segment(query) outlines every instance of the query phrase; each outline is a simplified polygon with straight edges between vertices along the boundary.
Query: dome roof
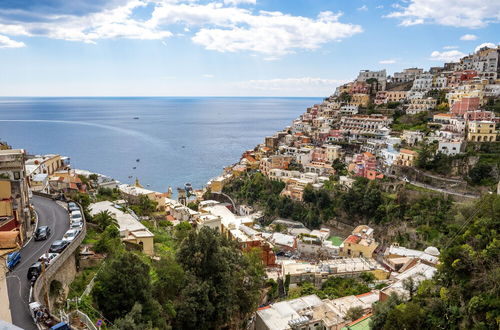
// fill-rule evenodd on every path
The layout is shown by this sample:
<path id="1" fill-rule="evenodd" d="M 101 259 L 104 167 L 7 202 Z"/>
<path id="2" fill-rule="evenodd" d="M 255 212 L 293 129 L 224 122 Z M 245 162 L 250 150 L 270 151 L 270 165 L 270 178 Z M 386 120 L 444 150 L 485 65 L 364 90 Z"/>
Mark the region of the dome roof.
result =
<path id="1" fill-rule="evenodd" d="M 440 254 L 439 250 L 436 247 L 431 246 L 427 247 L 424 251 L 424 252 L 433 256 L 439 256 Z"/>

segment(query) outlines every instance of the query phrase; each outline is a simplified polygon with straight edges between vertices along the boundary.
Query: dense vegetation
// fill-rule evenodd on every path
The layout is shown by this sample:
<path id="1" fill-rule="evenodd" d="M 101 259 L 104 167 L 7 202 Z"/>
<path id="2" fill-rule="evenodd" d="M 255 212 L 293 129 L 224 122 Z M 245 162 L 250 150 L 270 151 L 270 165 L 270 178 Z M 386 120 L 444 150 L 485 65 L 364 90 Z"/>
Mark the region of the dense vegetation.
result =
<path id="1" fill-rule="evenodd" d="M 308 185 L 304 192 L 304 202 L 294 201 L 286 197 L 279 196 L 279 192 L 284 188 L 284 183 L 270 180 L 258 172 L 248 177 L 241 178 L 226 186 L 224 191 L 240 202 L 250 204 L 264 211 L 266 223 L 278 217 L 296 220 L 311 228 L 316 228 L 333 218 L 348 224 L 355 225 L 361 223 L 368 223 L 374 225 L 393 227 L 403 225 L 417 229 L 410 234 L 403 231 L 392 239 L 404 244 L 406 243 L 413 247 L 425 247 L 429 245 L 436 245 L 448 232 L 447 226 L 450 222 L 453 201 L 449 198 L 434 194 L 428 194 L 418 197 L 410 197 L 406 189 L 402 189 L 392 194 L 384 192 L 383 183 L 357 177 L 351 189 L 343 190 L 333 178 L 326 182 L 323 189 L 315 190 Z"/>
<path id="2" fill-rule="evenodd" d="M 174 227 L 168 226 L 155 226 L 150 223 L 144 222 L 155 234 L 155 249 L 159 258 L 151 259 L 140 252 L 127 251 L 121 242 L 115 223 L 108 213 L 103 212 L 94 217 L 97 233 L 94 243 L 95 251 L 108 253 L 108 257 L 104 265 L 97 273 L 94 287 L 89 298 L 81 302 L 94 311 L 100 311 L 110 327 L 118 329 L 235 329 L 244 327 L 245 323 L 258 304 L 264 273 L 259 254 L 255 250 L 243 254 L 234 242 L 207 228 L 195 232 L 188 223 L 182 223 Z M 83 272 L 73 286 L 73 296 L 80 295 L 90 275 Z M 97 271 L 92 269 L 92 275 Z"/>
<path id="3" fill-rule="evenodd" d="M 419 287 L 416 293 L 409 302 L 404 302 L 395 296 L 384 302 L 375 306 L 372 328 L 380 329 L 499 329 L 500 323 L 500 245 L 498 230 L 500 226 L 500 195 L 487 195 L 473 205 L 462 207 L 456 218 L 447 240 L 442 246 L 440 262 L 437 273 L 432 280 L 424 281 Z"/>
<path id="4" fill-rule="evenodd" d="M 443 175 L 449 174 L 452 167 L 456 164 L 461 165 L 462 168 L 468 168 L 465 166 L 469 161 L 469 159 L 477 160 L 472 168 L 468 171 L 462 171 L 463 178 L 474 185 L 491 186 L 497 184 L 500 177 L 500 142 L 476 143 L 469 142 L 464 153 L 453 156 L 449 156 L 442 153 L 436 153 L 437 147 L 437 143 L 425 144 L 420 146 L 416 166 L 421 169 Z"/>

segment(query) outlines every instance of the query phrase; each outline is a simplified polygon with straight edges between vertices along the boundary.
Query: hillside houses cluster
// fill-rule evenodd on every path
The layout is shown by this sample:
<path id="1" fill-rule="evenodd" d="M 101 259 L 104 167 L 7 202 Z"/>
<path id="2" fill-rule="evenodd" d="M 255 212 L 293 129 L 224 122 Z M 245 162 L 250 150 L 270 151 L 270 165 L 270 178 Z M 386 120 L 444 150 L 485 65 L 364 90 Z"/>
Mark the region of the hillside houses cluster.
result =
<path id="1" fill-rule="evenodd" d="M 383 178 L 393 166 L 414 166 L 418 156 L 415 146 L 426 141 L 438 143 L 437 151 L 447 155 L 455 155 L 464 151 L 467 142 L 492 142 L 498 139 L 497 125 L 500 121 L 494 112 L 483 109 L 489 100 L 497 99 L 500 95 L 499 64 L 500 52 L 498 48 L 483 48 L 455 63 L 447 63 L 440 67 L 433 67 L 426 71 L 421 68 L 409 68 L 389 76 L 385 70 L 376 71 L 362 70 L 354 81 L 339 86 L 333 94 L 321 103 L 310 107 L 287 127 L 271 136 L 266 137 L 262 144 L 244 153 L 239 163 L 225 170 L 223 175 L 210 181 L 208 187 L 214 192 L 221 192 L 225 183 L 247 171 L 258 170 L 272 180 L 278 180 L 286 183 L 282 195 L 301 201 L 305 187 L 309 185 L 319 189 L 330 176 L 335 174 L 334 162 L 344 162 L 349 170 L 349 177 L 361 176 L 373 180 Z M 431 131 L 424 132 L 417 129 L 405 130 L 393 130 L 394 120 L 393 114 L 396 110 L 408 115 L 424 115 L 429 119 L 428 126 Z M 350 182 L 345 177 L 340 182 Z"/>

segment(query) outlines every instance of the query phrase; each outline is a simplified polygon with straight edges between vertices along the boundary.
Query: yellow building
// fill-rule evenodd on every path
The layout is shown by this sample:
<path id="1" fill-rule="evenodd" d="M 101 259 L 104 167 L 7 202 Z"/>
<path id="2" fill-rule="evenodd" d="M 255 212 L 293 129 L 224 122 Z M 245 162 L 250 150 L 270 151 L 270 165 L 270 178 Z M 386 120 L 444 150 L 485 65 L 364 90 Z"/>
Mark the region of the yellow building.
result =
<path id="1" fill-rule="evenodd" d="M 402 166 L 406 166 L 410 167 L 415 165 L 415 162 L 418 156 L 418 153 L 412 150 L 406 149 L 400 149 L 399 155 L 398 155 L 396 160 L 396 164 Z"/>
<path id="2" fill-rule="evenodd" d="M 468 123 L 467 136 L 467 140 L 474 142 L 491 142 L 496 141 L 497 137 L 497 132 L 495 128 L 495 122 L 491 121 L 469 121 Z"/>
<path id="3" fill-rule="evenodd" d="M 347 237 L 341 245 L 339 255 L 347 257 L 358 257 L 371 258 L 373 253 L 378 245 L 373 236 L 373 229 L 365 225 L 360 225 L 354 229 L 351 235 Z"/>
<path id="4" fill-rule="evenodd" d="M 386 102 L 402 102 L 406 99 L 408 91 L 386 91 Z"/>
<path id="5" fill-rule="evenodd" d="M 365 109 L 368 105 L 370 100 L 370 96 L 367 94 L 356 93 L 351 96 L 351 100 L 350 103 L 359 107 L 364 107 Z"/>

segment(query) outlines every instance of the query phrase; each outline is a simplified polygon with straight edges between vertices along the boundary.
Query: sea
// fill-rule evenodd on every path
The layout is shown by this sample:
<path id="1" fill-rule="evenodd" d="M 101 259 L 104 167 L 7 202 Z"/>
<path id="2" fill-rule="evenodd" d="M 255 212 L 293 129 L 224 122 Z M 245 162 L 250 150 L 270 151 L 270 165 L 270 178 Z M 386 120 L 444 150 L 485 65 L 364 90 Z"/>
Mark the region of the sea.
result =
<path id="1" fill-rule="evenodd" d="M 0 140 L 6 141 L 14 148 L 23 148 L 30 154 L 45 154 L 54 153 L 70 157 L 72 168 L 84 169 L 112 177 L 124 183 L 133 183 L 137 177 L 145 188 L 165 193 L 169 188 L 184 187 L 185 183 L 191 183 L 194 188 L 202 188 L 208 180 L 220 174 L 225 166 L 238 162 L 242 153 L 263 142 L 265 137 L 287 126 L 311 105 L 321 102 L 321 98 L 269 97 L 138 97 L 131 98 L 115 97 L 71 97 L 59 98 L 46 97 L 42 98 L 0 98 Z"/>

